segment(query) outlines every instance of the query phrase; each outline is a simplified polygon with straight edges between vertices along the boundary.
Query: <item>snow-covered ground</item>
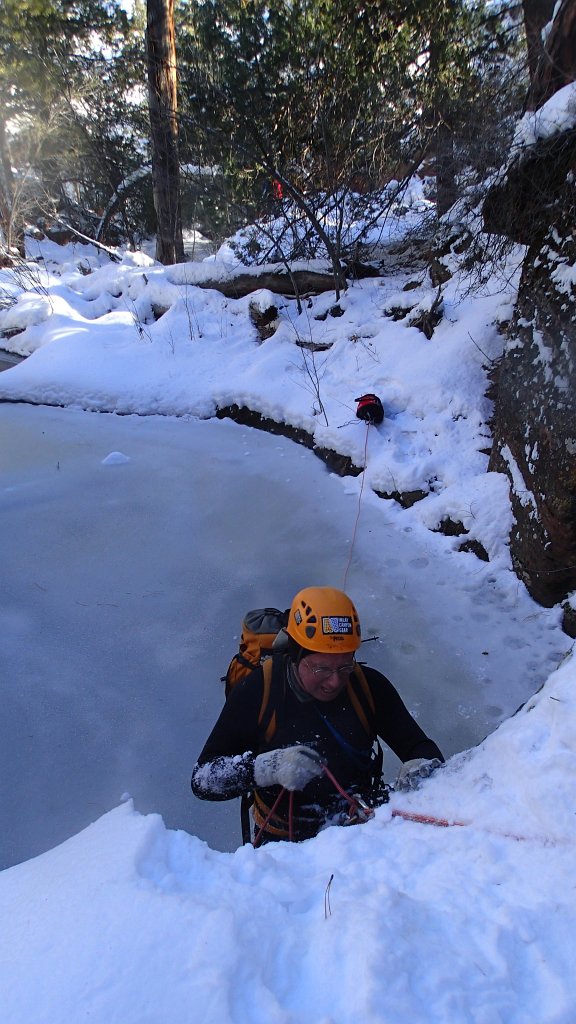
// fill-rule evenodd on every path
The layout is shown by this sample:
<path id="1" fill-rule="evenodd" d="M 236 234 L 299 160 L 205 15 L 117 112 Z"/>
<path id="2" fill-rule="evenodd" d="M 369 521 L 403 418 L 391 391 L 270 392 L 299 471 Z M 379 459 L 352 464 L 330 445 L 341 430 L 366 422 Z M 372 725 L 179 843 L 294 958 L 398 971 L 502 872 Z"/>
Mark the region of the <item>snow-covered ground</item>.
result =
<path id="1" fill-rule="evenodd" d="M 9 1024 L 53 1024 L 73 1020 L 138 1024 L 250 1024 L 462 1022 L 473 1024 L 573 1024 L 576 1009 L 570 974 L 576 946 L 574 884 L 576 741 L 572 642 L 560 630 L 561 610 L 537 607 L 511 572 L 507 542 L 510 514 L 506 479 L 486 472 L 489 440 L 486 368 L 502 349 L 495 322 L 509 312 L 513 291 L 463 298 L 456 273 L 445 289 L 445 317 L 431 340 L 385 310 L 430 301 L 436 291 L 422 272 L 418 289 L 402 290 L 409 275 L 359 282 L 341 297 L 341 316 L 332 316 L 333 294 L 310 299 L 299 316 L 293 302 L 261 292 L 251 299 L 230 300 L 193 282 L 234 273 L 229 250 L 210 263 L 163 269 L 137 253 L 114 265 L 88 247 L 46 248 L 42 292 L 24 288 L 3 270 L 0 285 L 19 300 L 0 314 L 0 330 L 24 328 L 2 344 L 30 358 L 0 376 L 2 454 L 3 570 L 0 643 L 5 669 L 1 795 L 4 861 L 27 860 L 0 873 L 0 1020 Z M 217 680 L 233 651 L 243 610 L 263 604 L 287 605 L 295 589 L 311 583 L 345 585 L 359 607 L 368 644 L 365 658 L 391 676 L 418 719 L 449 755 L 448 764 L 411 797 L 397 795 L 364 827 L 328 830 L 306 844 L 233 849 L 238 808 L 197 804 L 188 793 L 189 771 L 222 700 Z M 210 417 L 233 401 L 298 427 L 367 468 L 363 476 L 338 479 L 310 452 L 290 442 Z M 249 315 L 250 301 L 279 307 L 277 333 L 261 344 Z M 355 418 L 355 397 L 376 391 L 387 410 L 383 425 L 369 428 Z M 374 492 L 420 490 L 428 495 L 407 510 Z M 464 523 L 468 537 L 448 537 L 434 531 L 446 516 Z M 490 562 L 459 550 L 463 538 L 483 544 Z M 410 821 L 399 812 L 421 813 L 451 826 Z M 332 345 L 311 355 L 309 341 Z"/>

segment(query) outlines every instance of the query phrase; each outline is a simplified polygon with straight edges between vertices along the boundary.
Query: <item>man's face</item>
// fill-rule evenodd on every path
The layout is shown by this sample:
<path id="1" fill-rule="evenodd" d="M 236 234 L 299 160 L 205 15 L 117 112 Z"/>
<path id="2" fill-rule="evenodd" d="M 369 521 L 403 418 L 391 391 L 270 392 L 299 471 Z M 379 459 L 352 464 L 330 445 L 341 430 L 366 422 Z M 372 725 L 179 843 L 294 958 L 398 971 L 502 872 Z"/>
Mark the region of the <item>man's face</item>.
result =
<path id="1" fill-rule="evenodd" d="M 345 688 L 355 665 L 353 654 L 349 653 L 336 654 L 316 653 L 311 653 L 301 660 L 298 665 L 298 673 L 301 685 L 306 692 L 315 699 L 322 701 L 330 701 L 336 698 Z"/>

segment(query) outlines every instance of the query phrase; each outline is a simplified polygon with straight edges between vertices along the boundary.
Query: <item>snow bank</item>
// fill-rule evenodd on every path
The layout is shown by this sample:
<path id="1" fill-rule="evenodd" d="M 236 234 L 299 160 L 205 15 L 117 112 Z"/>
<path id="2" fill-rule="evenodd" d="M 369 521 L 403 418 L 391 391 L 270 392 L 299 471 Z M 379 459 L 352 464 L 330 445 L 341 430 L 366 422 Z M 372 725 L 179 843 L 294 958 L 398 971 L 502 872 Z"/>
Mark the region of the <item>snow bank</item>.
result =
<path id="1" fill-rule="evenodd" d="M 575 745 L 573 724 L 576 671 L 572 659 L 559 670 L 537 698 L 457 768 L 447 768 L 411 798 L 396 796 L 366 826 L 325 830 L 317 839 L 298 846 L 284 844 L 220 855 L 184 832 L 167 832 L 157 816 L 140 817 L 127 803 L 57 849 L 0 875 L 0 903 L 3 913 L 2 1021 L 13 1023 L 89 1019 L 96 1024 L 176 1021 L 212 1024 L 258 1024 L 262 1021 L 406 1024 L 410 1021 L 526 1024 L 530 1021 L 570 1024 L 576 1009 L 571 981 L 575 900 L 573 883 Z M 451 818 L 451 811 L 472 823 L 467 827 L 434 827 L 391 816 L 400 809 Z"/>

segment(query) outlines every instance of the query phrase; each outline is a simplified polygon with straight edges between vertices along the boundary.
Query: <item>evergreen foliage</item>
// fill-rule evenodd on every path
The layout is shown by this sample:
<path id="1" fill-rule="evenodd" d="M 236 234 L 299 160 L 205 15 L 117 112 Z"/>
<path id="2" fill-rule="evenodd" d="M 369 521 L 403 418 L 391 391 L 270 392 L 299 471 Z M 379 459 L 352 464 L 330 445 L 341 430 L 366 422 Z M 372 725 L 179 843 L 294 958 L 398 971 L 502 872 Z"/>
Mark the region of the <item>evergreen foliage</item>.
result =
<path id="1" fill-rule="evenodd" d="M 280 0 L 271 6 L 259 0 L 182 0 L 179 9 L 179 54 L 184 134 L 204 160 L 220 163 L 245 205 L 246 218 L 275 211 L 271 195 L 272 181 L 280 180 L 285 194 L 310 222 L 315 240 L 327 244 L 315 216 L 314 196 L 332 197 L 332 223 L 338 225 L 351 193 L 369 194 L 372 200 L 392 178 L 401 181 L 430 158 L 436 160 L 439 186 L 447 181 L 448 193 L 438 197 L 438 212 L 443 213 L 458 195 L 458 173 L 471 162 L 484 173 L 488 164 L 497 165 L 506 149 L 507 135 L 504 131 L 497 146 L 493 126 L 500 126 L 511 106 L 518 110 L 519 89 L 502 89 L 517 56 L 520 25 L 504 10 L 452 0 L 421 0 L 417 4 L 343 1 L 337 5 L 329 0 Z M 490 145 L 482 150 L 477 141 L 490 131 Z M 341 255 L 336 236 L 334 256 Z"/>
<path id="2" fill-rule="evenodd" d="M 354 0 L 274 0 L 177 0 L 175 15 L 180 108 L 180 163 L 215 169 L 187 181 L 182 198 L 186 224 L 220 236 L 260 216 L 278 225 L 285 259 L 328 251 L 337 273 L 342 259 L 350 256 L 354 240 L 343 235 L 343 219 L 358 205 L 396 202 L 405 178 L 418 168 L 437 177 L 439 214 L 475 179 L 479 181 L 503 161 L 511 115 L 518 111 L 526 85 L 519 8 L 459 0 Z M 25 223 L 58 217 L 94 237 L 104 210 L 113 209 L 105 240 L 135 242 L 153 227 L 150 178 L 140 172 L 150 161 L 144 44 L 145 0 L 138 0 L 129 17 L 116 0 L 5 0 L 0 11 L 0 223 L 6 245 L 15 245 Z M 259 259 L 270 255 L 279 240 L 274 234 L 259 247 Z M 274 181 L 280 182 L 286 202 L 280 207 L 273 194 Z M 328 223 L 319 211 L 327 202 L 331 211 Z M 292 217 L 301 227 L 292 231 Z"/>
<path id="3" fill-rule="evenodd" d="M 106 202 L 112 190 L 141 159 L 136 152 L 145 124 L 134 117 L 126 98 L 130 89 L 142 78 L 142 64 L 125 58 L 130 26 L 126 14 L 117 4 L 104 0 L 5 0 L 0 13 L 0 142 L 2 149 L 2 171 L 0 181 L 0 210 L 6 245 L 13 245 L 21 235 L 23 225 L 42 217 L 50 220 L 59 215 L 90 235 L 94 232 L 98 216 L 96 211 Z"/>

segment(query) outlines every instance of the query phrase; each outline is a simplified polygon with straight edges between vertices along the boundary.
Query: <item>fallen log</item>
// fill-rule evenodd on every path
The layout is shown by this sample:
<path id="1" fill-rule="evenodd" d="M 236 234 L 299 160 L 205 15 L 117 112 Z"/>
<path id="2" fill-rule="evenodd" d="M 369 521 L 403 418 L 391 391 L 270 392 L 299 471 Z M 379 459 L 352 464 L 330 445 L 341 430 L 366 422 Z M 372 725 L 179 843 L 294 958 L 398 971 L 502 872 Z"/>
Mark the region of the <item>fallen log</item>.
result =
<path id="1" fill-rule="evenodd" d="M 303 298 L 313 294 L 320 294 L 335 288 L 335 280 L 332 274 L 315 271 L 295 270 L 289 274 L 285 272 L 264 270 L 262 274 L 246 273 L 224 279 L 212 278 L 199 278 L 190 282 L 197 287 L 213 289 L 218 291 L 228 298 L 242 298 L 260 289 L 266 289 L 272 292 L 286 297 Z M 343 275 L 339 282 L 340 288 L 346 288 L 347 282 Z"/>

